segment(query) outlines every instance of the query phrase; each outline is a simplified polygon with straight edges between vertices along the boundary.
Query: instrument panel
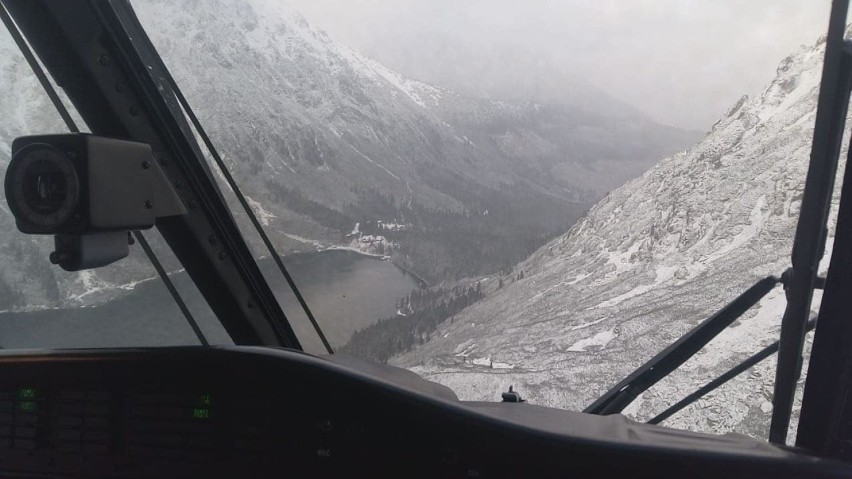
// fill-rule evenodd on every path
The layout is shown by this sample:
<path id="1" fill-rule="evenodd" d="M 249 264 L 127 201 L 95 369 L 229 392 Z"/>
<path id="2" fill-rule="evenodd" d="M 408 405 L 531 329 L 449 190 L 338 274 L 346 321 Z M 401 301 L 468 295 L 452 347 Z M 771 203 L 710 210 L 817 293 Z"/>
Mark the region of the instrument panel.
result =
<path id="1" fill-rule="evenodd" d="M 265 348 L 238 347 L 192 348 L 5 353 L 0 356 L 0 477 L 23 475 L 98 477 L 485 477 L 716 477 L 723 476 L 850 477 L 852 468 L 842 463 L 817 459 L 740 436 L 709 436 L 635 423 L 620 416 L 594 416 L 517 403 L 472 403 L 459 401 L 449 390 L 406 371 L 343 357 L 318 358 L 294 351 Z"/>

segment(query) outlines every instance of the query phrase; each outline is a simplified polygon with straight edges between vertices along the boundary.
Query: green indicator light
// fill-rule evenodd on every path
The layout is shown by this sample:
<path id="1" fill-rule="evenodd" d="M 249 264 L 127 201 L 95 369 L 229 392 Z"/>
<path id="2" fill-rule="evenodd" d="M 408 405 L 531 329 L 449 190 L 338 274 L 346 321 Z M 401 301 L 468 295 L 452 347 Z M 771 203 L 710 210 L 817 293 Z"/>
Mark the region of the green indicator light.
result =
<path id="1" fill-rule="evenodd" d="M 210 410 L 208 409 L 200 408 L 196 408 L 194 409 L 193 410 L 192 417 L 196 419 L 207 419 L 209 418 Z"/>
<path id="2" fill-rule="evenodd" d="M 212 399 L 212 395 L 210 394 L 203 394 L 199 396 L 199 403 L 203 405 L 211 405 L 213 404 Z"/>
<path id="3" fill-rule="evenodd" d="M 38 408 L 36 402 L 30 401 L 23 401 L 19 403 L 19 409 L 24 412 L 36 412 Z"/>
<path id="4" fill-rule="evenodd" d="M 35 399 L 37 396 L 37 390 L 33 388 L 22 388 L 18 390 L 18 395 L 19 399 Z"/>

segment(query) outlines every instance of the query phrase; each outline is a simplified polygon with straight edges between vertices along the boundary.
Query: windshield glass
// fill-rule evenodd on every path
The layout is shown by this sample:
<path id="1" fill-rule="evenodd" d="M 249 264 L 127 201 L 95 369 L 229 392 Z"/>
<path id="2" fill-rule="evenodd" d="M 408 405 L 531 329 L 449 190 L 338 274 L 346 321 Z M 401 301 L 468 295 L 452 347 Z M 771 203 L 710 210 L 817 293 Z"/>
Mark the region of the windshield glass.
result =
<path id="1" fill-rule="evenodd" d="M 3 266 L 0 272 L 0 349 L 35 348 L 161 346 L 198 344 L 198 340 L 139 245 L 131 245 L 128 258 L 103 268 L 69 273 L 50 263 L 49 256 L 55 250 L 53 237 L 24 235 L 18 232 L 5 197 L 0 202 L 0 256 Z M 0 97 L 0 163 L 4 171 L 10 159 L 12 139 L 25 135 L 68 132 L 67 128 L 7 31 L 0 32 L 0 83 L 13 93 Z M 152 229 L 145 234 L 167 271 L 172 272 L 173 279 L 210 342 L 221 344 L 230 342 L 225 332 L 156 231 Z M 85 125 L 73 110 L 72 115 L 78 127 L 85 130 Z"/>
<path id="2" fill-rule="evenodd" d="M 807 170 L 824 47 L 829 2 L 724 2 L 686 6 L 678 2 L 510 2 L 270 0 L 137 0 L 132 3 L 142 23 L 335 350 L 408 369 L 450 387 L 464 400 L 495 401 L 511 386 L 532 403 L 580 411 L 638 367 L 766 275 L 779 275 L 787 268 Z M 198 344 L 197 338 L 142 251 L 132 246 L 130 258 L 98 270 L 68 274 L 49 264 L 52 238 L 18 234 L 7 208 L 2 208 L 4 269 L 0 279 L 0 347 L 28 347 Z M 776 339 L 787 300 L 780 285 L 703 350 L 631 404 L 624 414 L 645 421 Z M 733 431 L 766 438 L 775 370 L 774 356 L 663 422 L 667 426 L 719 433 Z M 17 136 L 66 130 L 9 38 L 0 35 L 0 81 L 23 93 L 0 98 L 0 165 L 8 163 L 11 141 Z M 319 337 L 220 172 L 216 177 L 265 276 L 306 351 L 324 353 Z M 228 337 L 155 229 L 145 232 L 211 344 L 228 343 Z"/>

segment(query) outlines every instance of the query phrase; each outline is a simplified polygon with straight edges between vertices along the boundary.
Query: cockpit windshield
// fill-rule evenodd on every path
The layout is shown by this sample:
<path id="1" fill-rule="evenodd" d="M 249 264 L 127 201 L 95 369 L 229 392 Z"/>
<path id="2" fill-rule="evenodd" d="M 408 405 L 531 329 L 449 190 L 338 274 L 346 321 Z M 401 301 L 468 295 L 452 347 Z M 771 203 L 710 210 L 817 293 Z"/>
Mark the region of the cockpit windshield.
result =
<path id="1" fill-rule="evenodd" d="M 48 259 L 54 248 L 53 238 L 48 236 L 26 236 L 17 231 L 14 220 L 4 198 L 0 205 L 3 267 L 0 276 L 0 346 L 9 349 L 133 346 L 167 346 L 199 344 L 197 339 L 139 246 L 130 249 L 130 256 L 122 262 L 95 270 L 68 273 L 51 264 Z M 10 158 L 10 145 L 14 138 L 38 132 L 67 132 L 66 127 L 5 28 L 0 34 L 0 82 L 16 95 L 5 95 L 0 101 L 3 119 L 0 123 L 0 161 L 4 169 Z M 225 332 L 156 231 L 151 229 L 147 234 L 162 263 L 192 308 L 210 342 L 222 344 L 230 342 Z M 72 108 L 72 115 L 81 130 L 86 131 L 85 124 Z"/>
<path id="2" fill-rule="evenodd" d="M 186 118 L 197 117 L 196 137 L 253 256 L 305 351 L 316 354 L 333 351 L 403 367 L 452 388 L 462 399 L 493 401 L 511 386 L 532 403 L 581 411 L 621 380 L 763 278 L 788 269 L 810 155 L 825 44 L 828 2 L 716 2 L 706 5 L 564 2 L 391 2 L 231 0 L 211 1 L 135 0 L 132 7 L 186 100 Z M 53 238 L 20 234 L 4 199 L 0 204 L 0 348 L 35 348 L 230 344 L 234 343 L 156 227 L 143 233 L 169 280 L 165 283 L 136 239 L 127 258 L 104 268 L 68 273 L 49 263 Z M 644 422 L 777 339 L 787 300 L 779 283 L 706 347 L 634 400 L 623 413 Z M 776 361 L 766 359 L 665 420 L 667 426 L 717 433 L 736 432 L 767 438 Z M 0 32 L 0 83 L 17 95 L 0 96 L 0 164 L 5 170 L 15 137 L 68 131 L 10 35 Z M 837 206 L 834 195 L 825 250 L 831 251 Z M 82 131 L 86 124 L 62 97 Z M 816 316 L 821 293 L 817 290 L 811 309 Z"/>

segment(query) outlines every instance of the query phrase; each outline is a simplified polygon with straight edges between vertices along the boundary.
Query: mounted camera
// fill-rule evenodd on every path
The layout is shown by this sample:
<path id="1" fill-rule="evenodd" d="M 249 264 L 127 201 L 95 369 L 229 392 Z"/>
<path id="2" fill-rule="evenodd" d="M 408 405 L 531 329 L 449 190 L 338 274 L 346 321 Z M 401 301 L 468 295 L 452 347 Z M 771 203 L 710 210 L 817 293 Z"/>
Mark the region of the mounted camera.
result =
<path id="1" fill-rule="evenodd" d="M 153 156 L 150 146 L 146 144 L 82 134 L 61 134 L 21 137 L 13 141 L 11 158 L 5 175 L 5 195 L 19 231 L 29 234 L 55 234 L 55 250 L 49 259 L 69 272 L 108 265 L 128 255 L 128 234 L 129 230 L 148 229 L 154 225 L 156 218 L 186 214 L 186 210 Z"/>

